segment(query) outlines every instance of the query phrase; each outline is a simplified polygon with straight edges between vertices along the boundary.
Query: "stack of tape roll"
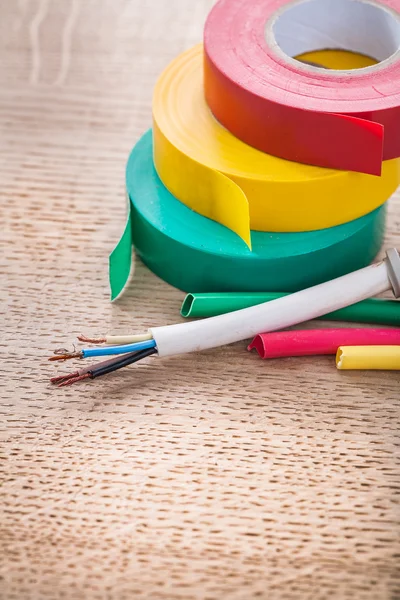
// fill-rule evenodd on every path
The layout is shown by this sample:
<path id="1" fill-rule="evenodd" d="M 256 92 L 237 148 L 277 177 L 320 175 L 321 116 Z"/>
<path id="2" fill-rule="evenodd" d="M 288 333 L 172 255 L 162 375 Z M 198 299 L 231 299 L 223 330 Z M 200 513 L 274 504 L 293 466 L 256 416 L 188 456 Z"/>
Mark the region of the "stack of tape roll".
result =
<path id="1" fill-rule="evenodd" d="M 321 283 L 367 265 L 374 259 L 381 246 L 385 229 L 386 203 L 400 183 L 400 29 L 399 0 L 219 0 L 206 22 L 204 43 L 184 53 L 165 69 L 155 88 L 153 104 L 153 129 L 145 134 L 131 154 L 127 169 L 129 217 L 124 236 L 110 258 L 110 277 L 113 299 L 122 292 L 131 271 L 132 244 L 145 264 L 162 279 L 184 291 L 197 292 L 235 291 L 290 292 Z"/>

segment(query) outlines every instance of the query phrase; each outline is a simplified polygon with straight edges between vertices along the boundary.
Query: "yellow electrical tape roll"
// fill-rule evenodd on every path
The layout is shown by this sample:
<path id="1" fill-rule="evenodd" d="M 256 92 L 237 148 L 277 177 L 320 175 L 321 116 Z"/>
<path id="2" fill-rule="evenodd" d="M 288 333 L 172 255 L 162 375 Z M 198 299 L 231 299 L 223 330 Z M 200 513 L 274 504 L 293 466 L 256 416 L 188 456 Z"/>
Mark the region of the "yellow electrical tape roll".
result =
<path id="1" fill-rule="evenodd" d="M 384 162 L 382 177 L 320 168 L 295 163 L 267 155 L 244 144 L 221 126 L 214 118 L 205 102 L 203 88 L 203 46 L 199 45 L 181 55 L 164 71 L 156 86 L 153 103 L 154 137 L 154 163 L 160 178 L 169 191 L 178 199 L 193 210 L 224 225 L 235 232 L 251 247 L 250 230 L 278 232 L 297 232 L 323 229 L 346 223 L 367 214 L 387 201 L 400 183 L 400 160 L 396 159 Z M 371 59 L 351 53 L 331 50 L 311 53 L 300 57 L 329 68 L 360 68 L 372 63 Z"/>

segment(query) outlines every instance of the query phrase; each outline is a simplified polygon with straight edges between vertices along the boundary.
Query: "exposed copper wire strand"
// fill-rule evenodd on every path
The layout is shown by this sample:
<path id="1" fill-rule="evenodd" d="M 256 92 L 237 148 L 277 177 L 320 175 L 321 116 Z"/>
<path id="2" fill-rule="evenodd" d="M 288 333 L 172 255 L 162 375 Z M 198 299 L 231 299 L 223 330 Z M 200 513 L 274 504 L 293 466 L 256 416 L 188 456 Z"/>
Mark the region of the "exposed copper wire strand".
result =
<path id="1" fill-rule="evenodd" d="M 94 338 L 90 338 L 86 336 L 82 335 L 81 335 L 77 338 L 80 342 L 84 343 L 91 344 L 95 345 L 104 343 L 108 342 L 106 338 L 100 338 L 98 339 Z"/>
<path id="2" fill-rule="evenodd" d="M 87 371 L 83 370 L 76 377 L 76 373 L 71 374 L 71 376 L 65 376 L 65 379 L 58 386 L 59 388 L 73 385 L 76 383 L 103 376 L 130 365 L 140 361 L 157 353 L 156 348 L 151 348 L 138 352 L 136 352 L 126 355 L 122 358 L 115 359 L 98 364 L 87 368 Z"/>
<path id="3" fill-rule="evenodd" d="M 93 378 L 91 374 L 92 373 L 87 373 L 87 374 L 76 377 L 69 379 L 58 385 L 59 388 L 70 386 L 74 384 L 88 379 L 92 379 Z"/>
<path id="4" fill-rule="evenodd" d="M 55 377 L 50 380 L 53 385 L 58 384 L 70 379 L 81 376 L 80 375 L 80 373 L 78 370 L 77 372 L 69 374 L 59 376 Z"/>
<path id="5" fill-rule="evenodd" d="M 55 377 L 50 380 L 52 384 L 56 384 L 63 383 L 71 379 L 74 379 L 90 373 L 92 369 L 104 368 L 113 364 L 120 361 L 120 357 L 114 358 L 102 362 L 90 365 L 71 373 Z"/>
<path id="6" fill-rule="evenodd" d="M 53 356 L 48 359 L 50 362 L 65 361 L 77 358 L 83 359 L 83 355 L 82 352 L 76 352 L 78 353 L 73 353 L 61 355 L 57 355 Z"/>

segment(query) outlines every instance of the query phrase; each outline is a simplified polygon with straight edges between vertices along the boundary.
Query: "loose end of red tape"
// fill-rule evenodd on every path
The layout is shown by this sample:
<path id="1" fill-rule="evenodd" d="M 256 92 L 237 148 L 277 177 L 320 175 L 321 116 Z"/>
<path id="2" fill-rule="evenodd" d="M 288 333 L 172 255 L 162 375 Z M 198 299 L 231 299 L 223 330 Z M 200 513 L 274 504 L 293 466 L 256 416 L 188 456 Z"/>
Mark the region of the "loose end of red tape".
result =
<path id="1" fill-rule="evenodd" d="M 377 176 L 381 176 L 384 156 L 384 135 L 385 129 L 382 124 L 356 116 L 335 114 L 334 116 L 341 122 L 342 130 L 342 139 L 348 141 L 337 147 L 338 164 L 343 164 L 346 169 L 353 171 Z"/>

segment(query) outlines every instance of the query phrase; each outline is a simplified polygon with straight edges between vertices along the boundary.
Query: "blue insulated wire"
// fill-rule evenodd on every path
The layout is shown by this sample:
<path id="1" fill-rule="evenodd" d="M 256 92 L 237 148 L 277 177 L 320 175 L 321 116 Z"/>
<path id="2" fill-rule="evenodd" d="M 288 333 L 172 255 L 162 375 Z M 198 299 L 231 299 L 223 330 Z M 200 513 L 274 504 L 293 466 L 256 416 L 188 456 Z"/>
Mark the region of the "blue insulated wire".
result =
<path id="1" fill-rule="evenodd" d="M 137 352 L 153 348 L 155 348 L 156 344 L 155 340 L 148 340 L 150 341 L 141 342 L 129 345 L 96 348 L 86 349 L 82 351 L 83 358 L 97 357 L 119 355 L 128 353 Z"/>

